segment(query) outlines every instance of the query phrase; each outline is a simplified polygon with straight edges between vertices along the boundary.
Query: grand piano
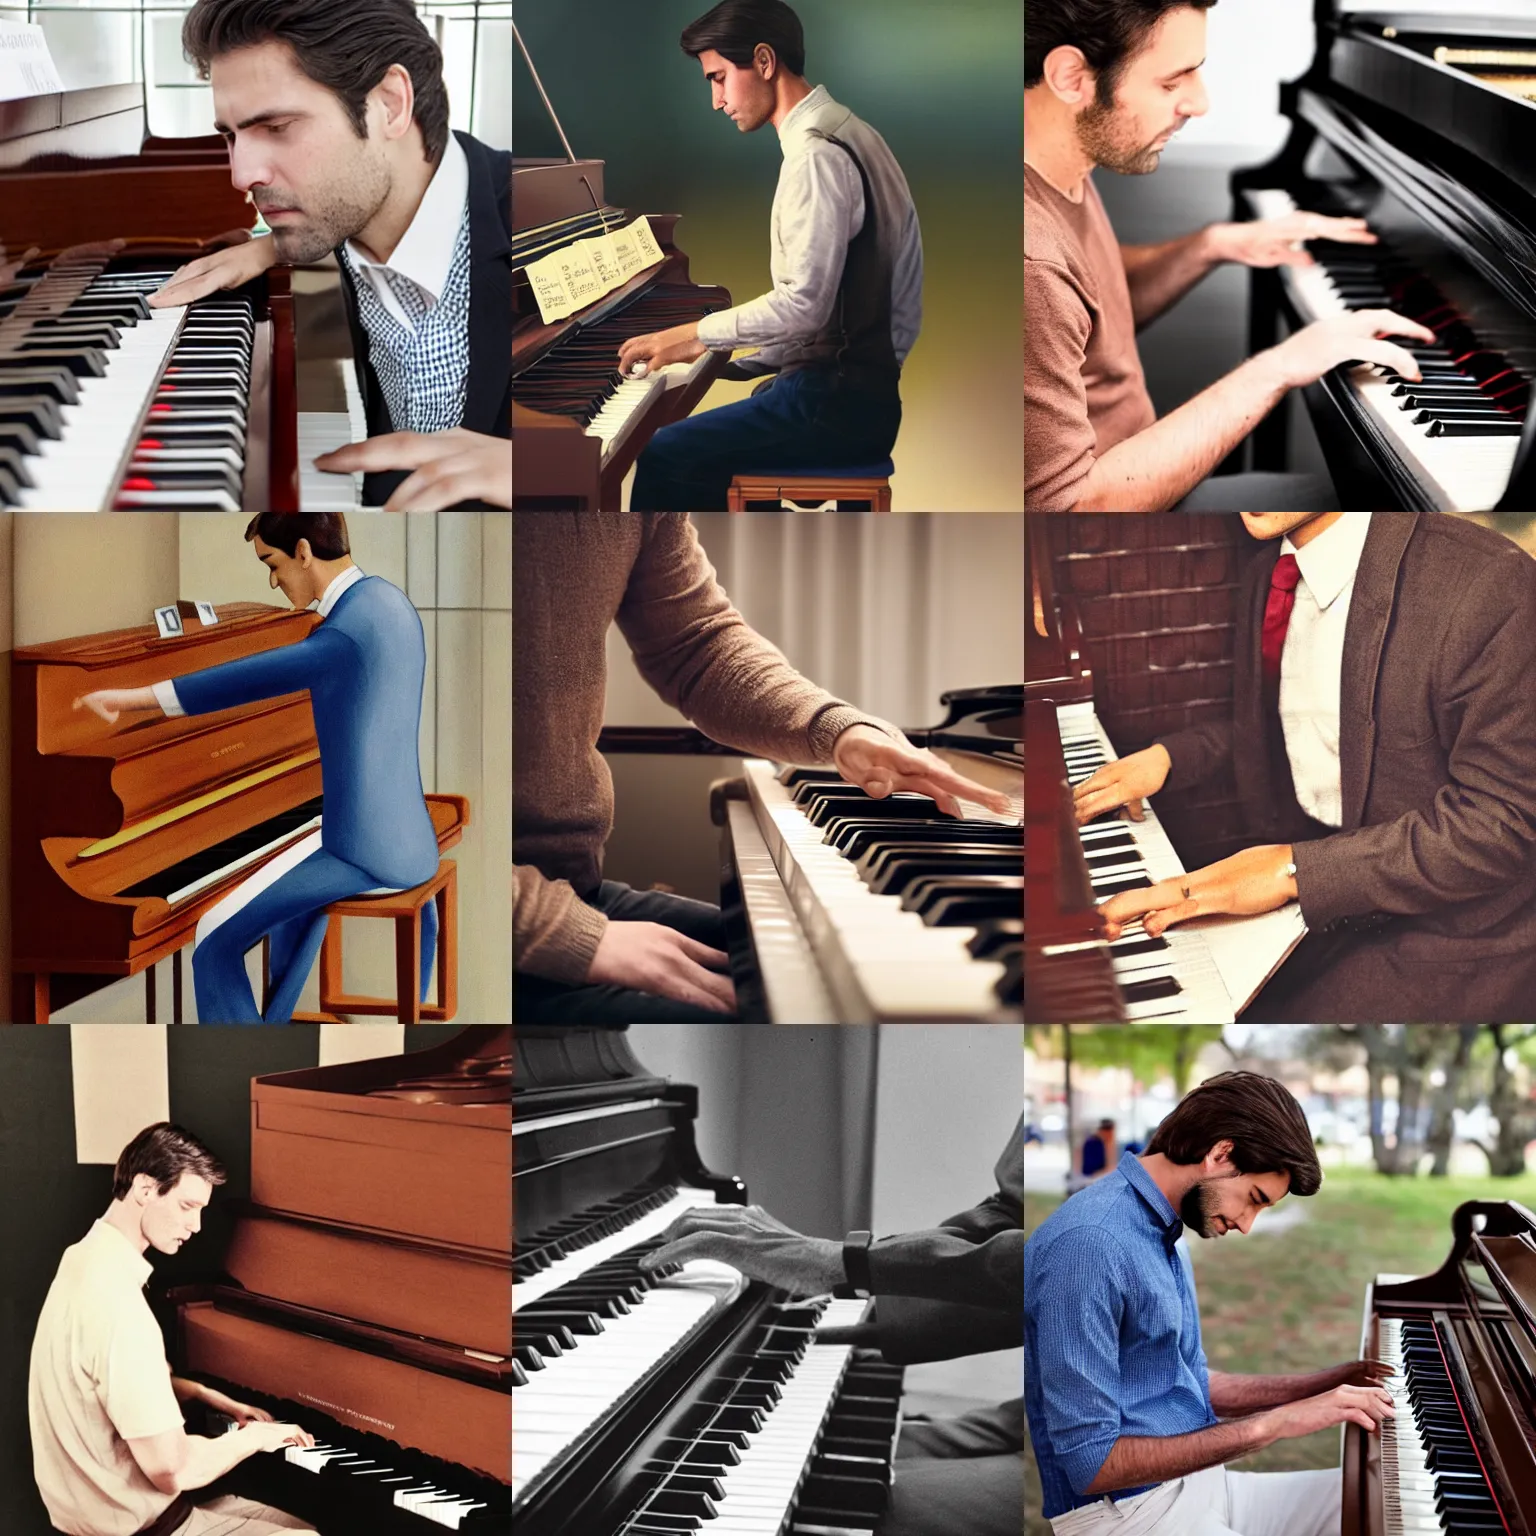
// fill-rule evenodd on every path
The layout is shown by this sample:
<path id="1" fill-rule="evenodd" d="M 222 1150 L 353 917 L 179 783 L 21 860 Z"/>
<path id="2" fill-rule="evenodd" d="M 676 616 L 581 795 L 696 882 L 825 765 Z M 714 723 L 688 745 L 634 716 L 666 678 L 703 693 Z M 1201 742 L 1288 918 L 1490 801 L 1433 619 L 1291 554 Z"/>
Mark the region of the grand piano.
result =
<path id="1" fill-rule="evenodd" d="M 927 797 L 906 793 L 876 801 L 829 769 L 785 766 L 750 758 L 740 778 L 716 784 L 711 794 L 711 817 L 720 830 L 721 900 L 740 1015 L 746 1022 L 1013 1022 L 1022 1020 L 1022 750 L 1018 685 L 949 690 L 940 697 L 947 714 L 937 726 L 904 732 L 916 746 L 929 748 L 965 776 L 1011 795 L 1012 808 L 1001 814 L 967 801 L 963 821 L 941 813 Z M 690 728 L 608 727 L 599 736 L 599 751 L 734 756 L 738 752 Z"/>
<path id="2" fill-rule="evenodd" d="M 250 1457 L 207 1492 L 252 1497 L 312 1522 L 323 1536 L 428 1536 L 436 1529 L 491 1533 L 509 1530 L 510 1389 L 523 1375 L 513 1356 L 509 1300 L 511 1285 L 511 1032 L 476 1026 L 421 1052 L 255 1078 L 251 1088 L 251 1198 L 239 1210 L 220 1281 L 173 1289 L 173 1369 L 311 1431 L 317 1445 Z"/>
<path id="3" fill-rule="evenodd" d="M 1536 3 L 1515 0 L 1315 0 L 1316 56 L 1305 76 L 1281 89 L 1281 109 L 1294 126 L 1279 154 L 1265 165 L 1239 170 L 1232 183 L 1238 219 L 1280 216 L 1294 209 L 1365 217 L 1381 239 L 1376 247 L 1308 242 L 1316 266 L 1257 271 L 1252 275 L 1250 351 L 1263 349 L 1293 327 L 1357 308 L 1390 308 L 1435 330 L 1436 345 L 1413 345 L 1424 379 L 1413 383 L 1372 364 L 1336 368 L 1304 394 L 1343 508 L 1457 511 L 1524 510 L 1536 504 L 1536 414 L 1530 385 L 1536 374 L 1536 162 L 1528 151 L 1536 125 Z M 1277 410 L 1253 435 L 1253 468 L 1286 468 L 1286 412 Z"/>
<path id="4" fill-rule="evenodd" d="M 12 657 L 11 802 L 13 1021 L 47 1023 L 51 1012 L 120 978 L 145 972 L 149 1019 L 154 1020 L 153 965 L 174 954 L 173 1021 L 181 1022 L 181 950 L 192 941 L 199 917 L 228 891 L 320 823 L 323 808 L 320 760 L 309 696 L 302 693 L 196 717 L 123 715 L 114 727 L 73 706 L 74 698 L 99 688 L 142 686 L 303 639 L 319 621 L 315 613 L 247 603 L 220 605 L 216 625 L 204 626 L 193 603 L 182 603 L 183 636 L 163 640 L 154 625 L 17 648 Z M 459 795 L 425 796 L 441 850 L 457 845 L 470 816 L 469 802 Z"/>
<path id="5" fill-rule="evenodd" d="M 674 1531 L 872 1532 L 888 1499 L 903 1373 L 871 1353 L 816 1341 L 816 1329 L 858 1323 L 868 1303 L 836 1300 L 794 1301 L 724 1264 L 701 1260 L 645 1274 L 636 1266 L 675 1217 L 687 1209 L 746 1202 L 743 1182 L 705 1169 L 694 1144 L 697 1089 L 654 1077 L 635 1058 L 624 1035 L 608 1031 L 523 1027 L 515 1032 L 512 1094 L 514 1161 L 512 1506 L 518 1536 L 655 1536 Z"/>
<path id="6" fill-rule="evenodd" d="M 631 223 L 637 217 L 605 202 L 602 161 L 575 157 L 513 23 L 516 41 L 565 151 L 564 158 L 514 157 L 512 198 L 514 511 L 619 509 L 623 481 L 653 433 L 691 413 L 727 365 L 727 354 L 708 351 L 691 365 L 674 364 L 641 379 L 624 379 L 617 370 L 618 349 L 631 337 L 685 323 L 730 306 L 728 290 L 691 282 L 687 254 L 674 242 L 678 214 L 650 214 L 647 220 L 664 259 L 565 319 L 543 322 L 527 272 L 528 264 Z"/>
<path id="7" fill-rule="evenodd" d="M 1388 1362 L 1396 1373 L 1387 1383 L 1397 1411 L 1375 1436 L 1352 1424 L 1343 1428 L 1343 1536 L 1417 1536 L 1421 1533 L 1497 1532 L 1505 1536 L 1530 1536 L 1536 1525 L 1536 1214 L 1514 1201 L 1477 1201 L 1459 1205 L 1452 1218 L 1453 1249 L 1437 1272 L 1422 1278 L 1382 1274 L 1366 1289 L 1360 1358 Z"/>
<path id="8" fill-rule="evenodd" d="M 246 285 L 173 309 L 150 309 L 146 299 L 178 269 L 254 223 L 253 207 L 231 184 L 228 153 L 218 135 L 171 140 L 146 134 L 143 86 L 123 84 L 0 103 L 0 354 L 0 506 L 22 510 L 346 510 L 360 504 L 360 477 L 323 474 L 308 464 L 314 455 L 368 434 L 350 365 L 341 369 L 326 409 L 299 414 L 291 273 L 281 266 Z"/>

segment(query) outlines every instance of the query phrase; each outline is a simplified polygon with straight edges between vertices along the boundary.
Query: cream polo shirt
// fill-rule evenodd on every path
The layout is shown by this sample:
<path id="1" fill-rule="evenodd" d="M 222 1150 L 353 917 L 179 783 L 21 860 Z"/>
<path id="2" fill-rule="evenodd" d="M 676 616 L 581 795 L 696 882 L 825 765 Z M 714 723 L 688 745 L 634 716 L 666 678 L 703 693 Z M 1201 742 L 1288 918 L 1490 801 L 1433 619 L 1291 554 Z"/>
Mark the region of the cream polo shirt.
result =
<path id="1" fill-rule="evenodd" d="M 160 1516 L 174 1496 L 158 1491 L 138 1466 L 126 1441 L 175 1429 L 183 1423 L 160 1331 L 142 1291 L 152 1266 L 117 1229 L 99 1218 L 84 1238 L 65 1251 L 39 1317 L 31 1354 L 28 1398 L 35 1478 L 54 1527 L 73 1536 L 131 1536 Z"/>

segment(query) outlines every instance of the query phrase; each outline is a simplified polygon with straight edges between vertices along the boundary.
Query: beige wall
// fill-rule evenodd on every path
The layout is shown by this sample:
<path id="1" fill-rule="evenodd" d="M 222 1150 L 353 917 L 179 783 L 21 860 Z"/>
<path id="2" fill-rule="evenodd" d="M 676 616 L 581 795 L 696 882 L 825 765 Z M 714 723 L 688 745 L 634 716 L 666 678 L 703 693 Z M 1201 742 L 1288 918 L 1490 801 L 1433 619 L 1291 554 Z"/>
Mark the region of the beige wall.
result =
<path id="1" fill-rule="evenodd" d="M 362 568 L 406 589 L 423 618 L 428 662 L 420 741 L 423 783 L 427 790 L 465 794 L 471 799 L 472 824 L 453 856 L 459 864 L 459 1022 L 505 1022 L 510 1012 L 510 956 L 510 529 L 500 514 L 447 513 L 432 515 L 355 514 L 348 520 L 354 557 Z M 147 623 L 154 608 L 181 599 L 285 603 L 243 539 L 246 514 L 21 514 L 0 523 L 0 599 L 5 635 L 19 645 Z M 347 922 L 344 983 L 348 990 L 385 995 L 393 990 L 392 936 L 387 922 Z M 134 976 L 58 1013 L 59 1022 L 133 1022 L 144 1018 L 144 980 Z M 169 1017 L 170 961 L 159 966 L 160 1018 Z M 300 1008 L 317 1007 L 317 978 L 311 977 Z M 189 969 L 185 973 L 188 1021 L 194 1017 Z"/>

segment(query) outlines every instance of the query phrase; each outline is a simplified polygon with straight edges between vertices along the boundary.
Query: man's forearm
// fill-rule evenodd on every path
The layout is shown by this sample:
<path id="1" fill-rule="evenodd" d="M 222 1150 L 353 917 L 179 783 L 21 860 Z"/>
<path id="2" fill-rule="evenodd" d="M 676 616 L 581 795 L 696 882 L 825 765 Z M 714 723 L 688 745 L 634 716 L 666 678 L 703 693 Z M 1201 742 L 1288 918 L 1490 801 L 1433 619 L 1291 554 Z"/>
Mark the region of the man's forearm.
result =
<path id="1" fill-rule="evenodd" d="M 201 1400 L 204 1394 L 204 1390 L 201 1384 L 190 1380 L 172 1375 L 171 1380 L 172 1389 L 178 1401 L 183 1403 Z"/>
<path id="2" fill-rule="evenodd" d="M 1325 1393 L 1352 1380 L 1355 1367 L 1347 1365 L 1313 1373 L 1286 1375 L 1252 1375 L 1209 1372 L 1209 1396 L 1213 1411 L 1225 1419 L 1250 1414 Z"/>
<path id="3" fill-rule="evenodd" d="M 1178 1478 L 1251 1454 L 1273 1443 L 1276 1437 L 1261 1416 L 1231 1421 L 1185 1435 L 1164 1437 L 1120 1436 L 1085 1493 L 1100 1495 Z"/>
<path id="4" fill-rule="evenodd" d="M 1136 329 L 1140 330 L 1176 302 L 1219 263 L 1207 228 L 1183 237 L 1154 245 L 1121 245 L 1120 250 L 1131 298 Z"/>
<path id="5" fill-rule="evenodd" d="M 215 1481 L 250 1456 L 261 1450 L 260 1433 L 264 1426 L 248 1425 L 213 1438 L 189 1434 L 186 1438 L 187 1451 L 177 1478 L 178 1491 L 202 1488 Z"/>
<path id="6" fill-rule="evenodd" d="M 1182 500 L 1260 423 L 1285 395 L 1287 386 L 1270 353 L 1260 353 L 1145 430 L 1111 447 L 1094 462 L 1073 511 L 1137 512 L 1167 510 Z"/>

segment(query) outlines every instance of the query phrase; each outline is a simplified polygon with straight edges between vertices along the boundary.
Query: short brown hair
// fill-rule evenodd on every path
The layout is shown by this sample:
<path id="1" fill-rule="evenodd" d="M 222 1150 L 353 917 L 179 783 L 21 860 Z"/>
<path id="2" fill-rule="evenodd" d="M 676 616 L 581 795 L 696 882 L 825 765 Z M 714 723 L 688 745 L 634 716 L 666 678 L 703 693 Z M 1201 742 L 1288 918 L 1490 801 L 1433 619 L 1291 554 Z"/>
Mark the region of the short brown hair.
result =
<path id="1" fill-rule="evenodd" d="M 1231 1162 L 1242 1174 L 1284 1172 L 1290 1177 L 1290 1193 L 1303 1197 L 1316 1193 L 1322 1183 L 1322 1172 L 1303 1110 L 1294 1096 L 1280 1083 L 1259 1073 L 1236 1071 L 1215 1075 L 1193 1090 L 1160 1122 L 1146 1146 L 1147 1154 L 1159 1153 L 1178 1165 L 1199 1164 L 1215 1144 L 1226 1139 L 1233 1143 Z"/>
<path id="2" fill-rule="evenodd" d="M 341 513 L 268 513 L 258 514 L 252 518 L 245 531 L 245 540 L 250 543 L 258 537 L 270 547 L 279 549 L 291 557 L 295 555 L 300 539 L 308 541 L 312 555 L 318 560 L 334 560 L 350 554 L 350 547 L 345 515 Z"/>
<path id="3" fill-rule="evenodd" d="M 1057 47 L 1074 46 L 1082 52 L 1096 77 L 1095 100 L 1103 107 L 1112 106 L 1119 78 L 1128 62 L 1143 47 L 1146 37 L 1168 12 L 1184 7 L 1208 11 L 1218 0 L 1029 0 L 1025 37 L 1025 89 L 1042 81 L 1045 58 Z"/>
<path id="4" fill-rule="evenodd" d="M 441 51 L 409 0 L 196 0 L 182 28 L 182 48 L 202 79 L 208 79 L 212 58 L 269 41 L 287 43 L 303 73 L 339 98 L 359 139 L 367 138 L 366 98 L 393 64 L 400 64 L 412 78 L 415 121 L 422 135 L 427 163 L 437 165 L 447 144 L 450 113 Z"/>
<path id="5" fill-rule="evenodd" d="M 684 29 L 680 40 L 683 51 L 694 58 L 711 49 L 739 68 L 750 67 L 758 44 L 771 47 L 779 64 L 793 75 L 805 76 L 805 50 L 802 24 L 793 9 L 782 0 L 724 0 Z"/>
<path id="6" fill-rule="evenodd" d="M 177 1184 L 183 1173 L 190 1172 L 215 1185 L 223 1184 L 227 1177 L 224 1167 L 211 1150 L 189 1131 L 167 1121 L 145 1127 L 121 1152 L 114 1171 L 113 1199 L 123 1199 L 131 1189 L 136 1175 L 145 1173 L 156 1181 L 158 1195 L 164 1196 Z"/>

